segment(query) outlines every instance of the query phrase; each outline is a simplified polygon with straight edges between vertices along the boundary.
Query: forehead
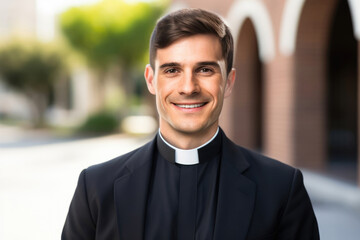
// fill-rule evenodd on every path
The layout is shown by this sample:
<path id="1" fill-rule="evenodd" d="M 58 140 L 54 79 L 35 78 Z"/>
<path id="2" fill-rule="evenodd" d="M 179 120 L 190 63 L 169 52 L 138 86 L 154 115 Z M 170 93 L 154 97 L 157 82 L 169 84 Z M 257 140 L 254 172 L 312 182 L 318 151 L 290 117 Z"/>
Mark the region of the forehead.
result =
<path id="1" fill-rule="evenodd" d="M 190 64 L 198 62 L 209 61 L 218 61 L 223 60 L 221 45 L 219 40 L 216 36 L 208 34 L 200 34 L 182 38 L 165 48 L 158 49 L 155 60 L 155 65 L 159 66 L 159 63 L 172 62 L 182 63 L 186 64 Z"/>

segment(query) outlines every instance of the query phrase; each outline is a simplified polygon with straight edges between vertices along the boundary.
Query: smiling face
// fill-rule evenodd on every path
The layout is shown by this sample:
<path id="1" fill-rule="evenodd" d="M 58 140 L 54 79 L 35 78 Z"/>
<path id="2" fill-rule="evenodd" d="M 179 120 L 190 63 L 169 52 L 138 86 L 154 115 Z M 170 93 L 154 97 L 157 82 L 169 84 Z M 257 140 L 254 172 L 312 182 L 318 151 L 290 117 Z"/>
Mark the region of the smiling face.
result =
<path id="1" fill-rule="evenodd" d="M 148 64 L 145 70 L 145 77 L 149 91 L 156 96 L 157 109 L 160 117 L 160 130 L 163 136 L 171 143 L 175 145 L 182 145 L 175 142 L 185 136 L 190 136 L 201 141 L 193 144 L 201 144 L 213 136 L 217 129 L 219 116 L 222 108 L 224 97 L 230 96 L 235 77 L 235 72 L 233 69 L 227 77 L 226 70 L 225 61 L 222 55 L 221 46 L 218 38 L 212 35 L 207 35 L 199 34 L 178 40 L 166 48 L 158 49 L 156 54 L 155 65 L 155 72 Z"/>

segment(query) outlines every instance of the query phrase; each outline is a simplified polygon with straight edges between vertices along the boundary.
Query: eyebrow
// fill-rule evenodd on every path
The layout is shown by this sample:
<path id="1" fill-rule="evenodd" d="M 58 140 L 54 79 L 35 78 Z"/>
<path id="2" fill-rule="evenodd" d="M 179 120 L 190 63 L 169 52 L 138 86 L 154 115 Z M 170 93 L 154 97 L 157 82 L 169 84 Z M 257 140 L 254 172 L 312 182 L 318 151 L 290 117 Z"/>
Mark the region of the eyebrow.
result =
<path id="1" fill-rule="evenodd" d="M 159 66 L 160 70 L 161 69 L 168 67 L 179 67 L 180 65 L 180 64 L 175 62 L 171 62 L 169 63 L 165 63 Z"/>
<path id="2" fill-rule="evenodd" d="M 200 62 L 196 65 L 201 66 L 212 66 L 220 68 L 220 66 L 217 62 L 211 61 L 206 61 L 204 62 Z"/>
<path id="3" fill-rule="evenodd" d="M 200 62 L 195 65 L 200 66 L 212 66 L 220 68 L 220 66 L 217 62 L 211 61 L 203 61 L 205 62 Z M 174 62 L 169 62 L 171 63 L 165 63 L 159 66 L 160 70 L 161 69 L 168 67 L 177 67 L 182 66 L 178 63 Z"/>

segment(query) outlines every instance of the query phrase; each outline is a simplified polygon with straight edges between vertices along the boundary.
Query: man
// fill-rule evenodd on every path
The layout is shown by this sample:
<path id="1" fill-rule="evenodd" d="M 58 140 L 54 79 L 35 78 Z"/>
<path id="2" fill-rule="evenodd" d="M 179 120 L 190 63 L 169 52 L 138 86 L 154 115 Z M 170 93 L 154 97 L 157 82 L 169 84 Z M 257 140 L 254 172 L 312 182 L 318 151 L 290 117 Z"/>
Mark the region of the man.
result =
<path id="1" fill-rule="evenodd" d="M 145 76 L 148 89 L 156 98 L 156 103 L 159 116 L 159 131 L 154 140 L 140 148 L 110 161 L 88 168 L 81 173 L 65 224 L 62 239 L 67 240 L 111 239 L 132 240 L 148 239 L 165 240 L 214 239 L 218 240 L 273 239 L 297 239 L 306 240 L 319 239 L 317 223 L 310 200 L 304 187 L 301 171 L 236 145 L 230 141 L 219 127 L 219 117 L 225 97 L 229 96 L 234 85 L 235 71 L 232 67 L 233 55 L 233 41 L 230 31 L 217 15 L 198 9 L 187 9 L 172 13 L 159 20 L 152 34 L 150 42 L 150 65 L 146 65 Z"/>

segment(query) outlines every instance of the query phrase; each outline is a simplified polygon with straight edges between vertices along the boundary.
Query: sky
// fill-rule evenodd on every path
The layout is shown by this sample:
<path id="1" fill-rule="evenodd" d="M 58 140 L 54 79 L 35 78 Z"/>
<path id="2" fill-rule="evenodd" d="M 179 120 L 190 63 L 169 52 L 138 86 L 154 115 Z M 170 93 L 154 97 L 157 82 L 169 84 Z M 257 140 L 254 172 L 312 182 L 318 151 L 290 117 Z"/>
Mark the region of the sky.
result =
<path id="1" fill-rule="evenodd" d="M 37 2 L 37 8 L 39 12 L 48 13 L 54 13 L 63 11 L 72 6 L 76 6 L 88 4 L 92 4 L 101 1 L 99 0 L 64 0 L 60 1 L 56 0 L 36 0 Z M 141 1 L 146 2 L 150 2 L 154 0 L 123 0 L 126 2 L 137 2 Z"/>
<path id="2" fill-rule="evenodd" d="M 64 0 L 60 1 L 56 0 L 37 0 L 37 11 L 43 13 L 49 13 L 53 14 L 54 13 L 58 13 L 65 10 L 69 7 L 73 6 L 77 6 L 86 4 L 90 4 L 95 3 L 100 1 L 98 0 Z"/>
<path id="3" fill-rule="evenodd" d="M 62 1 L 54 0 L 36 0 L 37 22 L 37 31 L 38 37 L 42 40 L 47 41 L 51 41 L 56 35 L 56 25 L 57 17 L 60 13 L 73 6 L 77 6 L 91 4 L 101 1 L 99 0 L 60 0 Z"/>

